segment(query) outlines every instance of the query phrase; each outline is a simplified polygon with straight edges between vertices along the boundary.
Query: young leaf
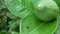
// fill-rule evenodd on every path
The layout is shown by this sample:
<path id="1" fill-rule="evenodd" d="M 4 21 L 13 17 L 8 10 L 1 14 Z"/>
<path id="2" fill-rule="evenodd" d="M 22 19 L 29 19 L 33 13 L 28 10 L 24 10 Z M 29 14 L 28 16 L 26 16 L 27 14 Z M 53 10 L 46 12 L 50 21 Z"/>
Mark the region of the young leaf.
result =
<path id="1" fill-rule="evenodd" d="M 16 16 L 23 18 L 28 15 L 34 11 L 34 8 L 33 3 L 29 0 L 5 0 L 7 6 L 11 13 Z"/>
<path id="2" fill-rule="evenodd" d="M 53 34 L 54 33 L 56 29 L 58 24 L 57 20 L 55 20 L 51 22 L 47 23 L 49 22 L 45 23 L 40 21 L 35 15 L 36 14 L 32 14 L 28 16 L 23 19 L 20 23 L 22 23 L 21 28 L 20 27 L 21 31 L 20 34 Z"/>
<path id="3" fill-rule="evenodd" d="M 9 22 L 9 27 L 11 28 L 15 28 L 19 25 L 20 21 L 20 19 L 15 19 L 17 20 L 13 20 Z"/>
<path id="4" fill-rule="evenodd" d="M 17 17 L 16 16 L 11 14 L 12 13 L 7 13 L 7 16 L 11 19 L 16 19 Z"/>

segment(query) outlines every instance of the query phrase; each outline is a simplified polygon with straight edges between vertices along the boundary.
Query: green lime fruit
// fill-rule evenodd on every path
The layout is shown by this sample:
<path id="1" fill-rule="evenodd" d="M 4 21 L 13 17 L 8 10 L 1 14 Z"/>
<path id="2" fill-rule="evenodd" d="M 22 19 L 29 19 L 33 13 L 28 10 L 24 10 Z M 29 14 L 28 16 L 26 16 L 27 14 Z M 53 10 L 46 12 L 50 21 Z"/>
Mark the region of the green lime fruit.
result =
<path id="1" fill-rule="evenodd" d="M 37 3 L 37 8 L 36 12 L 35 12 L 37 17 L 41 20 L 45 22 L 51 21 L 52 20 L 56 18 L 57 18 L 59 10 L 59 9 L 56 3 L 52 0 L 42 0 Z"/>

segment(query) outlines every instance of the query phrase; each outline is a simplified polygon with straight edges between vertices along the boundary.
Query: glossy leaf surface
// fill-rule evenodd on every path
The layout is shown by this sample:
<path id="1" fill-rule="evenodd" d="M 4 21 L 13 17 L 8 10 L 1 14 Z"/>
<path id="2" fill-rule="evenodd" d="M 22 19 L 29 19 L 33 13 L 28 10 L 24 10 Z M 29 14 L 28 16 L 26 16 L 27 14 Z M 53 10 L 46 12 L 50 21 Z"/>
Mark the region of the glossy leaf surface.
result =
<path id="1" fill-rule="evenodd" d="M 58 20 L 55 20 L 49 23 L 48 22 L 46 23 L 40 21 L 35 15 L 36 14 L 32 14 L 23 19 L 22 24 L 22 29 L 21 27 L 22 34 L 53 34 L 54 33 L 56 29 L 58 24 L 57 21 Z"/>

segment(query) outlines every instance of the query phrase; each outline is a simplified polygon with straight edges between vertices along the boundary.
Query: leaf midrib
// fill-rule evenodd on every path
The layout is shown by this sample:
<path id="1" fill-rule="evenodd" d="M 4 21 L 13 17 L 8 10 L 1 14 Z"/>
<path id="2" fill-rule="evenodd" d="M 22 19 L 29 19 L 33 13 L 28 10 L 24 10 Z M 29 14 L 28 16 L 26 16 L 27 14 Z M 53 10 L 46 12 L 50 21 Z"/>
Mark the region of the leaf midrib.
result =
<path id="1" fill-rule="evenodd" d="M 42 23 L 35 28 L 28 34 L 30 34 L 37 29 L 42 25 L 45 23 Z"/>

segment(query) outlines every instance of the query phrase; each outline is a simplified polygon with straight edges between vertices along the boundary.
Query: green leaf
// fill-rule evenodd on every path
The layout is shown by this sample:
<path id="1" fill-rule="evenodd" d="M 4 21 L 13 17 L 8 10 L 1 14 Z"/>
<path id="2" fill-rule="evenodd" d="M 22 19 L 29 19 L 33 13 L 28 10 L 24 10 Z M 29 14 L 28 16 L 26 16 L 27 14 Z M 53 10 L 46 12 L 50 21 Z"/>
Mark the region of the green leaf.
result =
<path id="1" fill-rule="evenodd" d="M 15 28 L 19 25 L 20 21 L 21 20 L 13 20 L 9 22 L 9 27 L 11 28 Z"/>
<path id="2" fill-rule="evenodd" d="M 35 15 L 36 14 L 32 14 L 26 17 L 19 23 L 23 24 L 19 26 L 21 26 L 20 29 L 20 34 L 53 34 L 54 33 L 56 29 L 58 24 L 57 20 L 53 20 L 55 21 L 45 23 L 40 21 Z"/>
<path id="3" fill-rule="evenodd" d="M 12 19 L 16 19 L 17 17 L 16 16 L 11 14 L 12 13 L 7 13 L 7 16 Z"/>
<path id="4" fill-rule="evenodd" d="M 16 16 L 23 18 L 28 15 L 34 11 L 34 7 L 33 3 L 29 0 L 5 0 L 7 6 L 11 13 Z"/>

